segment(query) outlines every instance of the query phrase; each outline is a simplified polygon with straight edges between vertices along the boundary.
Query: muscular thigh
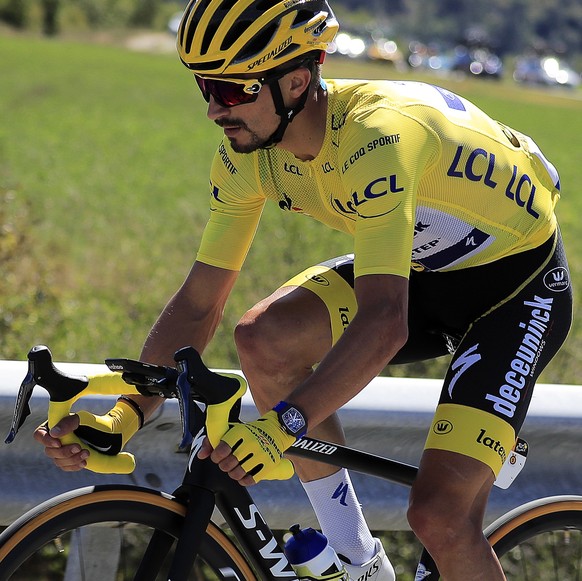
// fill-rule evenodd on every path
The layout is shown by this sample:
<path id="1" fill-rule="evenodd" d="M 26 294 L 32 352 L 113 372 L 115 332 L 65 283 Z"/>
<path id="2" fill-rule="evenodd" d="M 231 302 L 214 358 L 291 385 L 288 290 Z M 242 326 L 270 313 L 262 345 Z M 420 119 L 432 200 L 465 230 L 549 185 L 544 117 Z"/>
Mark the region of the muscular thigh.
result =
<path id="1" fill-rule="evenodd" d="M 332 345 L 336 342 L 347 327 L 357 312 L 357 304 L 354 291 L 354 256 L 350 254 L 329 260 L 307 269 L 285 283 L 281 288 L 299 288 L 316 295 L 325 307 L 332 336 Z M 411 277 L 412 304 L 409 310 L 409 338 L 403 349 L 397 354 L 392 363 L 403 363 L 433 358 L 450 353 L 450 340 L 448 335 L 421 313 L 420 307 L 426 304 L 425 297 L 416 290 L 419 285 L 416 278 Z"/>
<path id="2" fill-rule="evenodd" d="M 255 345 L 260 344 L 271 353 L 276 352 L 282 361 L 288 357 L 296 361 L 304 361 L 311 365 L 319 362 L 331 347 L 331 334 L 328 314 L 324 303 L 313 293 L 306 289 L 296 285 L 287 285 L 278 289 L 268 297 L 259 302 L 242 317 L 237 327 L 237 344 L 240 348 L 250 344 Z"/>
<path id="3" fill-rule="evenodd" d="M 357 312 L 357 305 L 353 288 L 354 281 L 353 268 L 353 255 L 345 255 L 319 264 L 309 268 L 295 276 L 284 284 L 281 290 L 292 288 L 296 291 L 312 295 L 318 304 L 325 319 L 329 337 L 328 349 L 335 344 Z"/>

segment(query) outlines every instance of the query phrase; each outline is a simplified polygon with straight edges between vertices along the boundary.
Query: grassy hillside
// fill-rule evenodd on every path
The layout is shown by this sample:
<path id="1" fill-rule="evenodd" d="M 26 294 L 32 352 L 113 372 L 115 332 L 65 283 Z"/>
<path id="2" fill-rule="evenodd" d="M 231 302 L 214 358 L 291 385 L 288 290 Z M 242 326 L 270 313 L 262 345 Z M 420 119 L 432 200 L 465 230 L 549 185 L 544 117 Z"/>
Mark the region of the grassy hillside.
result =
<path id="1" fill-rule="evenodd" d="M 205 106 L 191 78 L 173 55 L 156 55 L 130 52 L 118 47 L 29 38 L 0 36 L 0 110 L 2 114 L 0 133 L 0 249 L 5 275 L 0 285 L 0 358 L 22 358 L 31 345 L 41 342 L 50 345 L 59 360 L 98 361 L 113 355 L 136 356 L 155 317 L 189 270 L 207 214 L 208 168 L 221 131 L 205 118 Z M 579 277 L 582 250 L 577 222 L 582 201 L 576 194 L 582 175 L 576 144 L 582 132 L 582 101 L 574 95 L 525 90 L 510 84 L 438 80 L 487 108 L 494 116 L 532 135 L 561 170 L 564 194 L 559 210 L 575 280 Z M 310 221 L 268 207 L 249 258 L 227 310 L 224 324 L 206 359 L 214 366 L 236 365 L 231 338 L 232 327 L 247 307 L 303 267 L 351 249 L 350 239 Z M 546 374 L 545 380 L 578 383 L 579 325 L 575 327 L 562 357 Z M 326 76 L 390 77 L 393 71 L 377 65 L 328 60 Z M 437 375 L 442 365 L 427 369 L 426 374 Z"/>

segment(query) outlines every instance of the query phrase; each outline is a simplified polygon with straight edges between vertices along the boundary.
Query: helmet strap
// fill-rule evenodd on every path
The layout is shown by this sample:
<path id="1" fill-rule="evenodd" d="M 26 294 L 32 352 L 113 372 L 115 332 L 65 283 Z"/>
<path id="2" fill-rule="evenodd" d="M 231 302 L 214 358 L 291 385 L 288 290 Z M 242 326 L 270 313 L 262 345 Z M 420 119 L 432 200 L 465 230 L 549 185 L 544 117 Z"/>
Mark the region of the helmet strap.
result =
<path id="1" fill-rule="evenodd" d="M 293 107 L 286 107 L 284 101 L 279 83 L 279 79 L 269 84 L 276 112 L 281 119 L 278 127 L 268 140 L 260 147 L 266 149 L 273 147 L 281 141 L 288 126 L 296 116 L 305 107 L 309 92 L 309 85 L 305 90 L 300 97 L 298 103 Z"/>

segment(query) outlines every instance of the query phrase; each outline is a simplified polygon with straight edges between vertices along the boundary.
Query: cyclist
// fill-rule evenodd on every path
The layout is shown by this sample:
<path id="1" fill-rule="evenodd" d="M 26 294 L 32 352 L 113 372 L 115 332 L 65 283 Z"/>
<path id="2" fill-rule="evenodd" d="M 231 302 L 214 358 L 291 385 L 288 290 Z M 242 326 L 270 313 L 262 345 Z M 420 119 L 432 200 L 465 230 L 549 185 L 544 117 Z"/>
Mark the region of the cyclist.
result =
<path id="1" fill-rule="evenodd" d="M 202 452 L 243 485 L 290 475 L 282 453 L 308 430 L 316 437 L 342 442 L 343 436 L 335 412 L 388 365 L 453 355 L 412 491 L 408 516 L 411 527 L 433 557 L 446 581 L 472 579 L 503 580 L 501 569 L 480 530 L 489 492 L 524 420 L 536 379 L 564 342 L 571 324 L 572 298 L 568 268 L 554 210 L 560 195 L 559 175 L 531 138 L 495 121 L 465 99 L 436 86 L 413 82 L 322 80 L 321 69 L 324 53 L 339 27 L 327 0 L 190 0 L 178 31 L 178 51 L 208 103 L 208 117 L 225 130 L 211 169 L 211 213 L 196 260 L 186 280 L 161 313 L 145 343 L 141 358 L 152 363 L 169 364 L 174 350 L 189 344 L 202 351 L 211 339 L 248 250 L 266 200 L 274 200 L 282 210 L 303 213 L 354 237 L 354 252 L 305 270 L 251 309 L 240 321 L 234 334 L 241 363 L 262 418 L 231 428 L 214 451 L 207 445 Z M 325 534 L 346 563 L 351 579 L 394 580 L 394 573 L 379 542 L 369 533 L 347 473 L 296 459 L 295 465 Z M 101 423 L 127 440 L 160 401 L 137 397 L 121 400 Z M 71 415 L 49 433 L 39 427 L 35 436 L 63 470 L 80 470 L 89 451 L 61 445 L 57 437 L 77 427 L 78 419 Z"/>

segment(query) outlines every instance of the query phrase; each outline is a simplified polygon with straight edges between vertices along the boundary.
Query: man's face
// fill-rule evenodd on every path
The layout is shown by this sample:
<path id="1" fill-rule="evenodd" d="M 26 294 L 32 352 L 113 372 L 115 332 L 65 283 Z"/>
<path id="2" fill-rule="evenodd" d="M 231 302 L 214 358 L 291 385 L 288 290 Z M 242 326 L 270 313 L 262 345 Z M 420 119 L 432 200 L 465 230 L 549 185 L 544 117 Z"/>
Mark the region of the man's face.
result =
<path id="1" fill-rule="evenodd" d="M 262 147 L 270 138 L 279 126 L 280 118 L 276 113 L 269 85 L 264 85 L 259 92 L 257 100 L 251 103 L 229 107 L 225 107 L 217 103 L 211 95 L 207 115 L 213 121 L 224 130 L 224 134 L 229 140 L 234 151 L 238 153 L 250 153 Z"/>

